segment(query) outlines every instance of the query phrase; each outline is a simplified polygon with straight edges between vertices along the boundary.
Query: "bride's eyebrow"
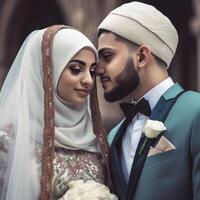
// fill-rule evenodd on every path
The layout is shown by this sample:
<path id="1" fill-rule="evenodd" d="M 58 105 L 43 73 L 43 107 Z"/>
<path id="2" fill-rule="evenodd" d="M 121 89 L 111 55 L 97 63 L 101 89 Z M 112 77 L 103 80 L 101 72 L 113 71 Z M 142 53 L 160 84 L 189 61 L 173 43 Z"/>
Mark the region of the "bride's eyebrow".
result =
<path id="1" fill-rule="evenodd" d="M 74 59 L 72 60 L 68 63 L 75 62 L 76 62 L 84 66 L 86 65 L 86 63 L 80 60 Z"/>
<path id="2" fill-rule="evenodd" d="M 74 62 L 76 62 L 82 65 L 82 66 L 86 66 L 86 63 L 83 61 L 76 59 L 71 60 L 69 63 Z M 91 67 L 95 66 L 97 63 L 95 62 L 91 64 Z"/>

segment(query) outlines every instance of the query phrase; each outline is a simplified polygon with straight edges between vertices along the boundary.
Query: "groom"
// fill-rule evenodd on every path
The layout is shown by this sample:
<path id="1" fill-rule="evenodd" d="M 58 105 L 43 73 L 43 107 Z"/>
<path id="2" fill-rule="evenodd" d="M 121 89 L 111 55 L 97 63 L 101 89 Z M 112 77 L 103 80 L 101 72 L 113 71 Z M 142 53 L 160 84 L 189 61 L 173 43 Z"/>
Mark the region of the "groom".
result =
<path id="1" fill-rule="evenodd" d="M 200 200 L 200 94 L 192 91 L 185 91 L 178 83 L 174 83 L 169 75 L 167 70 L 176 51 L 178 40 L 178 35 L 176 30 L 168 18 L 155 8 L 153 6 L 134 1 L 123 5 L 110 12 L 100 25 L 98 29 L 98 40 L 99 62 L 97 69 L 97 73 L 100 77 L 101 82 L 104 89 L 104 96 L 107 101 L 112 102 L 119 100 L 122 101 L 120 105 L 126 118 L 112 130 L 109 135 L 109 140 L 111 147 L 111 170 L 115 191 L 120 200 Z M 160 124 L 162 128 L 156 138 L 148 138 L 143 130 L 144 126 L 150 123 L 152 123 L 148 129 L 153 129 L 153 133 L 157 130 L 156 123 Z"/>

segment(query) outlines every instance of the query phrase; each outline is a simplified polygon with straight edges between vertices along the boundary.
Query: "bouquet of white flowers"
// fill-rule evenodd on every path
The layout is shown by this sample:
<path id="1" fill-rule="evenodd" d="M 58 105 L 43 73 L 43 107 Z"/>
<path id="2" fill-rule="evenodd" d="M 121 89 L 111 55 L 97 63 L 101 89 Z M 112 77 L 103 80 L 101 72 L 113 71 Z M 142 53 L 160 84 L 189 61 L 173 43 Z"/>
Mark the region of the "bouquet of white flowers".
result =
<path id="1" fill-rule="evenodd" d="M 98 183 L 92 180 L 88 180 L 87 182 L 83 182 L 83 180 L 78 180 L 76 181 L 71 181 L 69 184 L 69 189 L 66 193 L 60 200 L 118 200 L 118 197 L 117 199 L 116 195 L 110 193 L 110 191 L 107 186 L 104 185 L 100 183 Z"/>

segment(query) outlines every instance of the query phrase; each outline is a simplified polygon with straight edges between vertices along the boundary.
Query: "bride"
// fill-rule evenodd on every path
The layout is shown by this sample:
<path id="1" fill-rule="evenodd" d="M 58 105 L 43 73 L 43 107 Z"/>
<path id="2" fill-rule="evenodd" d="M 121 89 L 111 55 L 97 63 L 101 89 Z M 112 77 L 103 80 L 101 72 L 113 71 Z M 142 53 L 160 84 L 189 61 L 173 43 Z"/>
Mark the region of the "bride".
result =
<path id="1" fill-rule="evenodd" d="M 85 182 L 92 179 L 96 182 L 105 184 L 105 179 L 109 178 L 108 162 L 109 156 L 108 145 L 105 132 L 102 125 L 97 99 L 95 81 L 95 71 L 97 60 L 97 53 L 95 48 L 91 42 L 81 33 L 73 28 L 59 25 L 55 25 L 46 29 L 34 31 L 27 38 L 20 49 L 3 85 L 0 95 L 0 190 L 1 200 L 17 200 L 58 199 L 62 197 L 69 188 L 69 182 L 77 180 L 81 180 Z M 113 198 L 112 194 L 109 195 Z"/>

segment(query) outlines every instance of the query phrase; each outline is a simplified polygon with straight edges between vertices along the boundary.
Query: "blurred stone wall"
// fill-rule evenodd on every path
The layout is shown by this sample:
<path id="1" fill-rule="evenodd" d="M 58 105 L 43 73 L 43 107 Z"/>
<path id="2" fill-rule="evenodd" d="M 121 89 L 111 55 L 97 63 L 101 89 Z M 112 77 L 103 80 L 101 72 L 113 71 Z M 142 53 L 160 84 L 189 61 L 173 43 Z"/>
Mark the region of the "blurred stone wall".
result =
<path id="1" fill-rule="evenodd" d="M 195 77 L 197 81 L 197 87 L 196 87 L 199 92 L 200 90 L 200 0 L 192 0 L 193 14 L 193 16 L 190 22 L 190 25 L 192 33 L 193 33 L 196 40 L 197 46 L 196 57 L 197 65 L 196 63 L 197 68 L 196 72 L 196 77 Z"/>

